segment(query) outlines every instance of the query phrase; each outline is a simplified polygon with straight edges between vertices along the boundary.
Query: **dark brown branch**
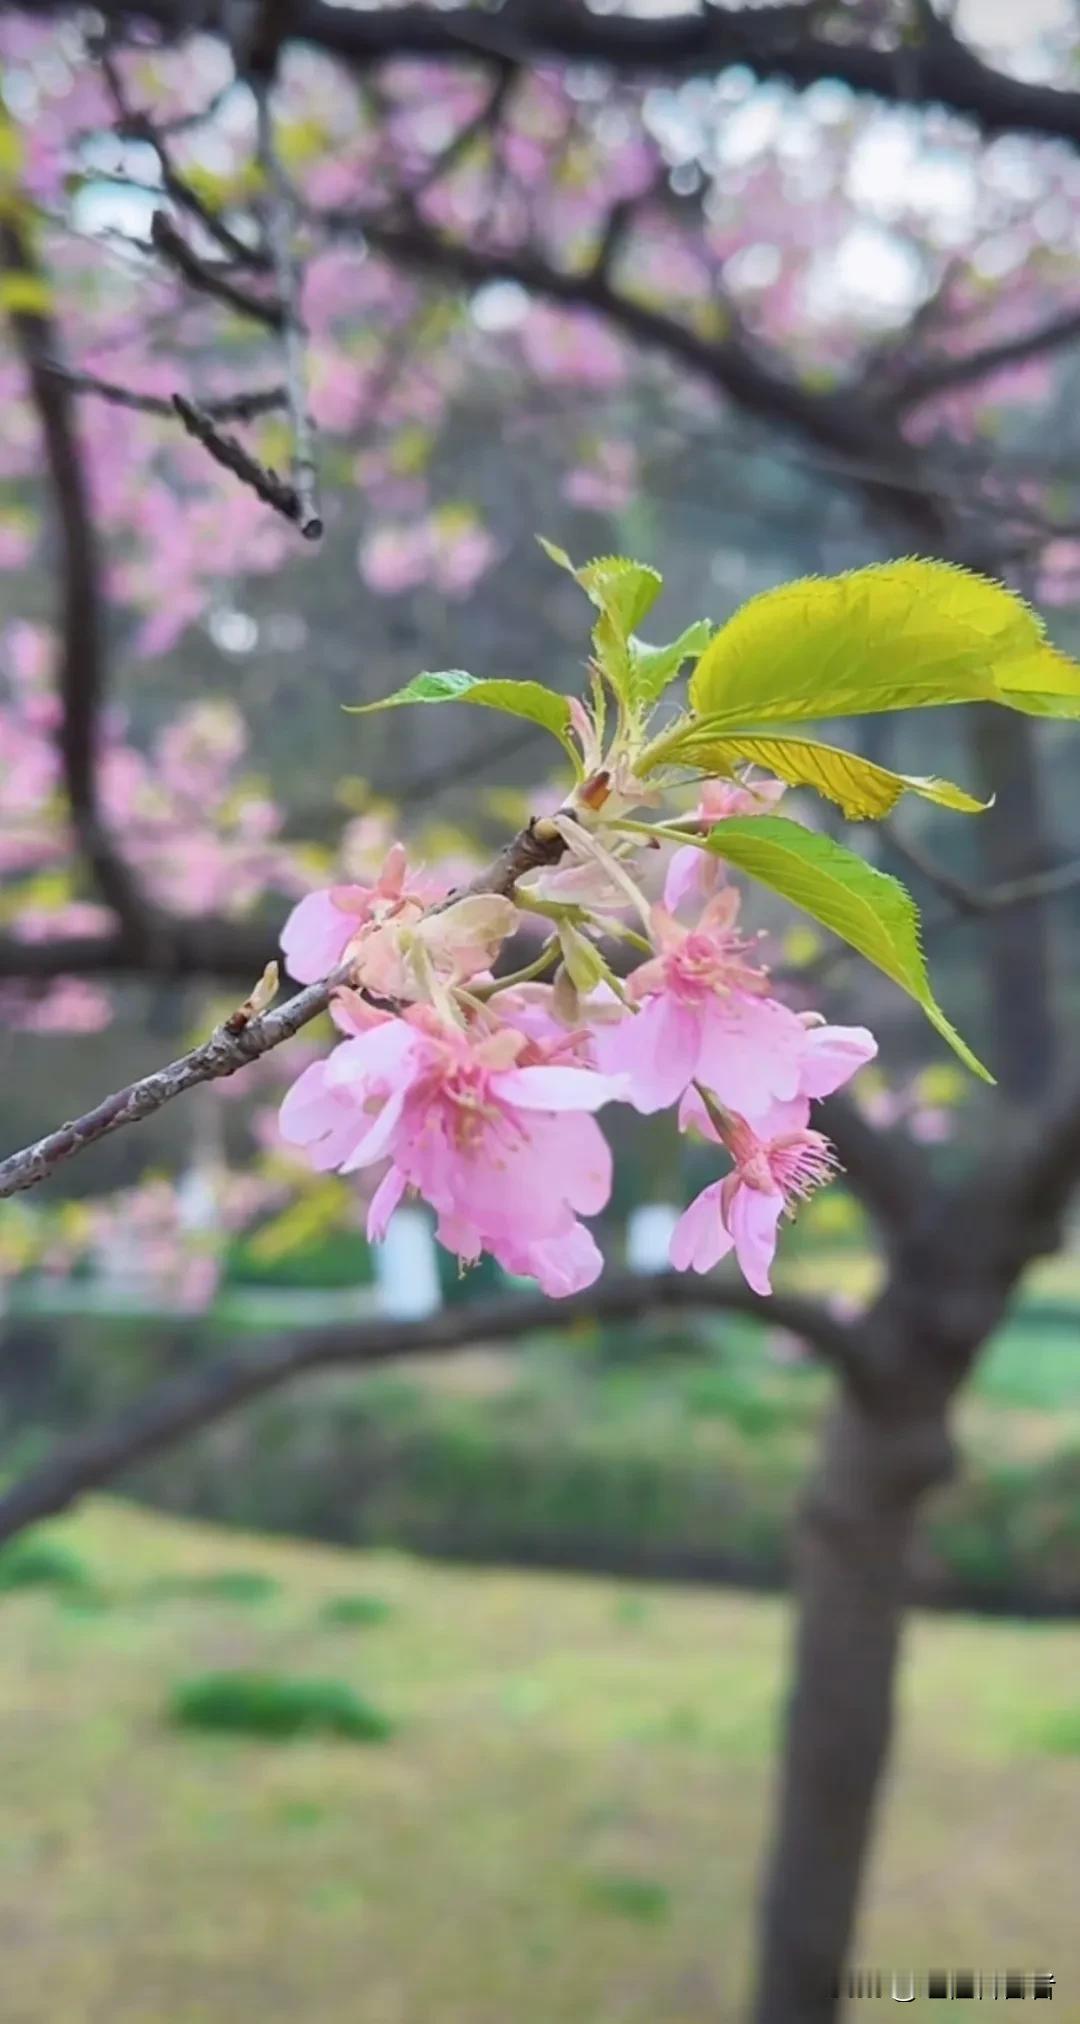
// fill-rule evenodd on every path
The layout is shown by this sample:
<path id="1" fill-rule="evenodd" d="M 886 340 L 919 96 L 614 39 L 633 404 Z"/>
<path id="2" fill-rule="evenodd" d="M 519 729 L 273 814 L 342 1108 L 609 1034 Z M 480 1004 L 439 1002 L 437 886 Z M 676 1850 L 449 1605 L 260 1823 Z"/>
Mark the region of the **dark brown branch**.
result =
<path id="1" fill-rule="evenodd" d="M 890 847 L 908 867 L 922 877 L 948 902 L 954 913 L 976 917 L 999 912 L 1069 892 L 1080 886 L 1080 860 L 1071 860 L 1063 864 L 995 884 L 981 889 L 970 885 L 941 867 L 913 842 L 902 838 L 890 826 L 886 830 Z"/>
<path id="2" fill-rule="evenodd" d="M 904 1232 L 924 1207 L 929 1183 L 927 1164 L 916 1148 L 894 1132 L 885 1133 L 870 1123 L 851 1100 L 835 1094 L 820 1104 L 816 1121 L 833 1143 L 849 1187 L 887 1233 Z"/>
<path id="3" fill-rule="evenodd" d="M 751 347 L 736 337 L 713 341 L 660 309 L 615 290 L 603 271 L 557 269 L 534 252 L 480 247 L 449 239 L 415 221 L 403 225 L 346 209 L 311 214 L 332 236 L 365 240 L 377 251 L 400 264 L 473 289 L 494 280 L 512 280 L 530 293 L 570 306 L 593 310 L 645 346 L 658 348 L 696 372 L 748 412 L 772 424 L 784 424 L 812 443 L 863 458 L 867 452 L 869 420 L 848 394 L 810 391 L 758 347 Z M 898 460 L 895 486 L 899 491 L 903 483 Z M 889 451 L 897 447 L 890 431 Z"/>
<path id="4" fill-rule="evenodd" d="M 163 1387 L 118 1420 L 65 1442 L 40 1466 L 0 1497 L 0 1540 L 6 1540 L 25 1527 L 67 1509 L 86 1492 L 110 1482 L 154 1454 L 282 1384 L 318 1369 L 364 1367 L 414 1355 L 443 1355 L 491 1341 L 517 1346 L 530 1331 L 567 1329 L 586 1321 L 636 1320 L 668 1309 L 743 1313 L 802 1337 L 834 1368 L 858 1370 L 857 1336 L 817 1303 L 794 1295 L 761 1299 L 739 1282 L 719 1283 L 692 1275 L 665 1274 L 654 1277 L 619 1275 L 567 1300 L 554 1302 L 536 1293 L 462 1305 L 417 1322 L 377 1321 L 364 1326 L 327 1328 L 267 1344 L 249 1355 L 233 1357 Z"/>
<path id="5" fill-rule="evenodd" d="M 237 313 L 276 331 L 284 328 L 284 311 L 281 302 L 271 297 L 259 296 L 240 286 L 222 266 L 208 264 L 195 252 L 164 211 L 153 212 L 151 223 L 151 241 L 153 246 L 180 277 L 194 290 L 206 294 Z"/>
<path id="6" fill-rule="evenodd" d="M 199 978 L 230 984 L 248 983 L 275 954 L 273 933 L 249 922 L 213 917 L 183 918 L 163 915 L 155 917 L 153 936 L 146 938 L 123 930 L 104 936 L 74 935 L 30 942 L 13 935 L 0 936 L 0 980 L 40 984 L 71 975 L 160 980 Z"/>
<path id="7" fill-rule="evenodd" d="M 58 678 L 62 715 L 58 740 L 64 781 L 74 831 L 101 895 L 116 912 L 126 930 L 148 934 L 149 912 L 131 873 L 108 834 L 100 806 L 98 779 L 99 743 L 105 684 L 105 644 L 101 562 L 70 390 L 44 363 L 58 354 L 58 333 L 48 304 L 48 285 L 14 216 L 0 220 L 0 269 L 41 296 L 41 306 L 12 310 L 10 320 L 40 426 L 61 552 L 62 612 L 60 622 L 61 645 Z"/>
<path id="8" fill-rule="evenodd" d="M 1058 313 L 1030 330 L 967 353 L 933 358 L 892 382 L 884 393 L 880 405 L 888 411 L 905 411 L 922 401 L 959 386 L 974 383 L 999 371 L 1064 348 L 1080 340 L 1080 311 L 1074 307 Z"/>
<path id="9" fill-rule="evenodd" d="M 282 478 L 270 467 L 265 466 L 235 436 L 222 433 L 209 413 L 179 394 L 173 394 L 171 406 L 187 430 L 207 451 L 214 461 L 232 473 L 264 502 L 298 527 L 305 538 L 317 538 L 321 532 L 321 521 L 312 522 L 295 486 Z"/>
<path id="10" fill-rule="evenodd" d="M 106 38 L 97 53 L 116 112 L 115 130 L 120 137 L 148 144 L 157 158 L 162 187 L 175 204 L 195 219 L 229 261 L 264 271 L 270 265 L 265 251 L 240 239 L 183 178 L 174 166 L 165 137 L 148 113 L 131 106 Z"/>
<path id="11" fill-rule="evenodd" d="M 52 360 L 43 360 L 44 369 L 61 379 L 72 391 L 100 398 L 113 405 L 175 420 L 176 409 L 172 398 L 143 392 L 80 370 L 68 368 Z M 287 395 L 284 386 L 263 389 L 256 389 L 205 401 L 200 404 L 201 412 L 214 422 L 249 421 L 287 405 Z"/>
<path id="12" fill-rule="evenodd" d="M 48 1178 L 57 1166 L 114 1131 L 149 1116 L 192 1087 L 229 1076 L 288 1039 L 325 1012 L 336 988 L 353 981 L 351 967 L 347 962 L 324 979 L 297 993 L 286 1005 L 245 1022 L 238 1032 L 231 1018 L 204 1043 L 168 1065 L 116 1091 L 78 1119 L 72 1120 L 0 1163 L 0 1198 L 30 1189 Z M 565 847 L 561 836 L 549 821 L 530 822 L 470 884 L 431 911 L 438 911 L 466 893 L 512 893 L 516 880 L 537 866 L 557 862 Z"/>
<path id="13" fill-rule="evenodd" d="M 972 121 L 983 133 L 1030 132 L 1080 144 L 1080 93 L 1012 77 L 991 67 L 961 42 L 943 21 L 922 16 L 921 39 L 891 46 L 852 37 L 835 41 L 808 20 L 810 9 L 800 4 L 744 8 L 712 6 L 653 18 L 595 11 L 586 6 L 509 4 L 492 13 L 469 6 L 345 8 L 326 0 L 294 0 L 288 24 L 288 39 L 309 42 L 361 69 L 393 57 L 414 56 L 472 62 L 485 58 L 527 66 L 554 60 L 598 64 L 627 75 L 710 75 L 736 64 L 763 80 L 778 79 L 800 89 L 831 79 L 892 103 L 940 104 Z M 99 11 L 112 21 L 146 21 L 177 34 L 191 26 L 193 9 L 183 0 L 100 0 Z M 198 26 L 226 32 L 226 0 L 206 0 L 198 7 Z"/>

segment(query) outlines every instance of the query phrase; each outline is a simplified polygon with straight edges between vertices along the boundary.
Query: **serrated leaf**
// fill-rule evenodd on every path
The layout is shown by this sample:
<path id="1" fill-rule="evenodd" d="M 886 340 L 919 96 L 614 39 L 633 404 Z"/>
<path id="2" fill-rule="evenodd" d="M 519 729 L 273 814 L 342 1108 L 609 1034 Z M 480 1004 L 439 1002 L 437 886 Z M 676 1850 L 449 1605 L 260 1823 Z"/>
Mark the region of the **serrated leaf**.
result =
<path id="1" fill-rule="evenodd" d="M 717 738 L 707 735 L 703 725 L 688 730 L 685 740 L 667 751 L 667 760 L 728 778 L 739 763 L 754 763 L 793 787 L 810 787 L 840 807 L 847 819 L 880 819 L 889 814 L 904 794 L 909 792 L 938 805 L 962 812 L 982 812 L 987 805 L 951 783 L 931 776 L 907 776 L 839 748 L 808 739 L 762 734 L 735 734 Z"/>
<path id="2" fill-rule="evenodd" d="M 610 620 L 614 630 L 625 644 L 651 609 L 662 589 L 663 579 L 655 569 L 625 557 L 611 556 L 593 559 L 575 572 L 579 582 L 597 608 Z"/>
<path id="3" fill-rule="evenodd" d="M 988 1083 L 994 1080 L 951 1024 L 933 996 L 921 945 L 919 912 L 912 897 L 898 880 L 875 869 L 845 847 L 780 816 L 730 818 L 717 824 L 707 838 L 707 848 L 781 895 L 858 951 L 917 1002 L 936 1029 L 971 1070 Z"/>
<path id="4" fill-rule="evenodd" d="M 1046 642 L 1039 616 L 1002 585 L 948 563 L 911 558 L 826 578 L 806 578 L 750 600 L 714 635 L 691 676 L 690 699 L 696 714 L 720 728 L 954 703 L 993 701 L 1036 715 L 1080 716 L 1080 669 Z"/>
<path id="5" fill-rule="evenodd" d="M 646 707 L 656 702 L 667 686 L 675 679 L 686 660 L 703 652 L 713 631 L 710 622 L 704 620 L 690 624 L 676 640 L 665 646 L 652 646 L 634 637 L 629 642 L 630 681 L 633 698 L 638 705 Z"/>
<path id="6" fill-rule="evenodd" d="M 463 702 L 490 708 L 534 723 L 550 731 L 563 745 L 577 766 L 580 762 L 570 741 L 570 712 L 568 699 L 538 682 L 476 678 L 465 671 L 453 670 L 420 673 L 400 690 L 387 697 L 358 706 L 343 706 L 351 714 L 365 714 L 412 704 Z"/>
<path id="7" fill-rule="evenodd" d="M 592 635 L 595 656 L 615 690 L 629 703 L 632 699 L 631 637 L 654 604 L 662 588 L 662 576 L 651 567 L 620 556 L 597 557 L 577 568 L 564 550 L 540 537 L 540 544 L 553 563 L 571 573 L 600 614 Z"/>

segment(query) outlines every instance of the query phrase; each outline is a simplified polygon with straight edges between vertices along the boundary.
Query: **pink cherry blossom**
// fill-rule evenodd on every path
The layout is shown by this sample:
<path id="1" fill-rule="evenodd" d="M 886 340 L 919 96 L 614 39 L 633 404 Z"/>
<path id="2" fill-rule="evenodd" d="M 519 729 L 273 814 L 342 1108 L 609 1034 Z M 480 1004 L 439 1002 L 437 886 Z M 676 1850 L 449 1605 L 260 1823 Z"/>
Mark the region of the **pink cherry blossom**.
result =
<path id="1" fill-rule="evenodd" d="M 704 784 L 695 819 L 706 829 L 727 818 L 766 814 L 775 807 L 786 791 L 784 782 L 763 777 L 759 782 L 746 779 L 739 781 L 712 780 Z M 673 913 L 688 899 L 699 903 L 708 898 L 725 879 L 726 871 L 722 861 L 696 845 L 689 845 L 676 850 L 669 863 L 664 888 L 664 906 Z"/>
<path id="2" fill-rule="evenodd" d="M 593 1050 L 603 1072 L 628 1076 L 631 1104 L 649 1114 L 677 1102 L 692 1081 L 700 1080 L 727 1106 L 753 1119 L 774 1103 L 797 1097 L 809 1044 L 807 1028 L 796 1013 L 769 996 L 767 974 L 750 962 L 750 945 L 735 933 L 739 894 L 731 887 L 711 901 L 694 930 L 684 927 L 662 908 L 652 910 L 653 939 L 661 954 L 640 966 L 629 980 L 628 995 L 640 1008 L 616 1024 L 596 1029 Z"/>
<path id="3" fill-rule="evenodd" d="M 770 1274 L 781 1216 L 833 1176 L 837 1169 L 834 1153 L 823 1135 L 813 1130 L 794 1130 L 763 1140 L 741 1119 L 734 1119 L 727 1141 L 736 1161 L 733 1172 L 706 1188 L 685 1210 L 672 1235 L 669 1256 L 676 1270 L 708 1271 L 733 1250 L 747 1284 L 760 1296 L 771 1293 Z"/>
<path id="4" fill-rule="evenodd" d="M 399 911 L 412 899 L 404 847 L 395 843 L 371 887 L 354 883 L 307 894 L 289 914 L 281 933 L 281 944 L 289 974 L 300 983 L 313 983 L 337 966 L 362 929 Z"/>
<path id="5" fill-rule="evenodd" d="M 578 1235 L 578 1213 L 595 1214 L 606 1205 L 611 1185 L 611 1156 L 591 1112 L 624 1094 L 622 1080 L 544 1058 L 542 1046 L 509 1026 L 464 1031 L 450 1025 L 425 1006 L 340 1044 L 328 1060 L 307 1069 L 281 1106 L 280 1127 L 285 1142 L 305 1146 L 314 1165 L 350 1173 L 390 1157 L 391 1166 L 371 1205 L 371 1229 L 376 1235 L 408 1186 L 435 1207 L 443 1236 L 467 1260 L 487 1249 L 511 1271 L 532 1271 L 551 1291 L 569 1292 L 595 1277 L 596 1259 Z"/>

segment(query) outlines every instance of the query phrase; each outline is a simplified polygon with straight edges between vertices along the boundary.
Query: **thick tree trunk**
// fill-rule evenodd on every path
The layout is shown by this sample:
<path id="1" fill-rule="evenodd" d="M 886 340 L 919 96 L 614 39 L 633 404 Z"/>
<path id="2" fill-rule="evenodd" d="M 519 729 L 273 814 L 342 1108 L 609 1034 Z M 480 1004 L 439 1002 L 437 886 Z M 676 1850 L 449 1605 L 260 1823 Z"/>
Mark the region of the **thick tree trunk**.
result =
<path id="1" fill-rule="evenodd" d="M 943 1396 L 908 1418 L 900 1405 L 872 1413 L 844 1394 L 828 1426 L 819 1469 L 804 1506 L 799 1543 L 798 1620 L 776 1828 L 763 1905 L 759 1991 L 754 2012 L 755 2024 L 828 2024 L 840 2014 L 837 1984 L 847 1958 L 878 1794 L 889 1746 L 895 1677 L 902 1625 L 906 1553 L 914 1516 L 924 1491 L 950 1474 L 952 1458 Z"/>

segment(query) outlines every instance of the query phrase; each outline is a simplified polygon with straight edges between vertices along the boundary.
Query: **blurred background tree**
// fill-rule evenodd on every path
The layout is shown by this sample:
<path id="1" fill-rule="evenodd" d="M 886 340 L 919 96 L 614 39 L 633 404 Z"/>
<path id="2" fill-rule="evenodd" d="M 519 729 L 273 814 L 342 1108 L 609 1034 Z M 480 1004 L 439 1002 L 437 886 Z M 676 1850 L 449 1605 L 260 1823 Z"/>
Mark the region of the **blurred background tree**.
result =
<path id="1" fill-rule="evenodd" d="M 552 792 L 533 730 L 397 712 L 342 733 L 337 705 L 387 693 L 423 665 L 572 681 L 583 651 L 574 589 L 551 575 L 532 538 L 543 529 L 577 554 L 629 547 L 663 567 L 676 624 L 787 577 L 916 550 L 1000 574 L 1050 611 L 1058 645 L 1077 646 L 1077 147 L 1076 24 L 1063 6 L 1018 21 L 994 5 L 864 4 L 591 12 L 586 6 L 344 9 L 309 0 L 231 11 L 146 0 L 85 16 L 62 6 L 0 12 L 0 300 L 7 317 L 0 461 L 2 996 L 8 1025 L 5 1132 L 14 1146 L 172 1052 L 253 984 L 298 893 L 372 867 L 399 826 L 421 854 L 469 862 Z M 836 1401 L 800 1529 L 794 1690 L 764 1921 L 760 2024 L 807 2024 L 833 2015 L 888 1732 L 911 1527 L 922 1496 L 951 1472 L 950 1406 L 1033 1261 L 1058 1247 L 1080 1172 L 1080 1073 L 1074 1052 L 1080 820 L 1069 792 L 1070 733 L 985 710 L 872 720 L 866 756 L 957 775 L 996 803 L 969 831 L 932 812 L 898 820 L 861 847 L 909 873 L 925 907 L 942 996 L 1000 1077 L 996 1094 L 966 1096 L 954 1129 L 956 1081 L 902 1006 L 838 951 L 789 935 L 791 987 L 875 1026 L 890 1080 L 829 1118 L 874 1264 L 841 1314 L 797 1284 L 776 1309 L 837 1371 Z M 0 1232 L 13 1299 L 46 1276 L 85 1306 L 88 1284 L 142 1277 L 173 1305 L 207 1316 L 226 1278 L 301 1277 L 321 1249 L 321 1284 L 368 1276 L 353 1193 L 302 1173 L 275 1142 L 269 1110 L 297 1046 L 101 1145 Z M 297 1339 L 246 1364 L 214 1362 L 31 1469 L 0 1504 L 9 1533 L 275 1381 L 317 1364 L 495 1338 L 543 1317 L 523 1305 Z M 626 1128 L 619 1212 L 687 1189 L 642 1125 Z M 669 1282 L 618 1280 L 583 1306 L 612 1316 L 675 1300 Z M 721 1283 L 694 1297 L 735 1304 Z"/>

